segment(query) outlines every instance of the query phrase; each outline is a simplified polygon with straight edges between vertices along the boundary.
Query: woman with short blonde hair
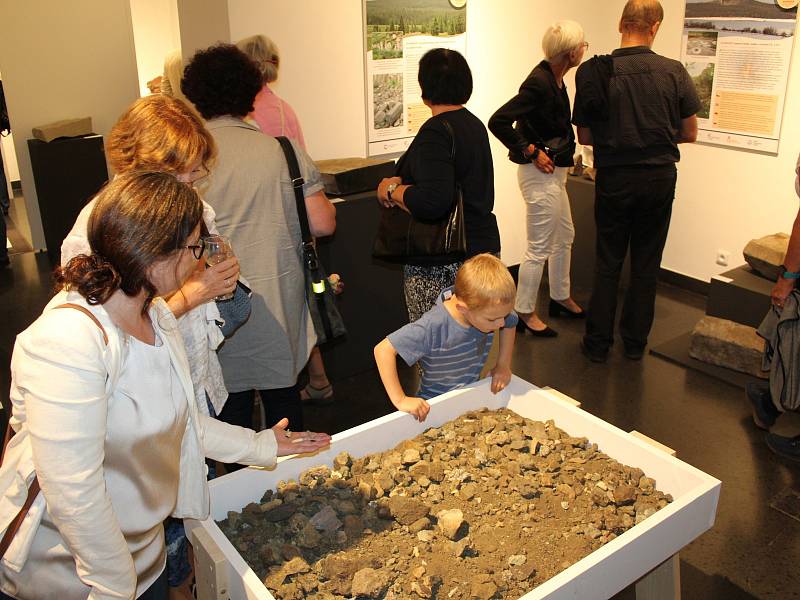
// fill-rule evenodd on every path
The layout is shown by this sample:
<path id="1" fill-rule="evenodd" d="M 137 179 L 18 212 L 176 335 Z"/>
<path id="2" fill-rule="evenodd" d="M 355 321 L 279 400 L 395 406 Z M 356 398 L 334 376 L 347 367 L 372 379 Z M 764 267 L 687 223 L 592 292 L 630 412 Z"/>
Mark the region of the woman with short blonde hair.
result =
<path id="1" fill-rule="evenodd" d="M 509 159 L 518 165 L 518 180 L 527 211 L 527 248 L 519 269 L 519 281 L 515 309 L 519 316 L 518 329 L 540 337 L 553 337 L 557 334 L 536 315 L 536 302 L 545 262 L 548 266 L 550 293 L 549 316 L 583 317 L 584 313 L 570 296 L 570 261 L 574 230 L 566 187 L 567 170 L 574 164 L 575 137 L 571 122 L 570 102 L 563 76 L 581 62 L 587 48 L 582 27 L 574 21 L 559 21 L 549 26 L 543 36 L 542 47 L 545 57 L 533 70 L 522 84 L 517 95 L 496 111 L 489 121 L 489 129 L 509 150 Z"/>
<path id="2" fill-rule="evenodd" d="M 280 61 L 278 46 L 269 38 L 260 34 L 245 38 L 237 42 L 236 46 L 255 63 L 261 75 L 263 86 L 254 99 L 252 112 L 247 116 L 257 123 L 262 132 L 273 137 L 284 136 L 299 143 L 302 148 L 306 151 L 306 146 L 301 126 L 298 117 L 290 105 L 272 91 L 269 85 L 277 80 Z"/>

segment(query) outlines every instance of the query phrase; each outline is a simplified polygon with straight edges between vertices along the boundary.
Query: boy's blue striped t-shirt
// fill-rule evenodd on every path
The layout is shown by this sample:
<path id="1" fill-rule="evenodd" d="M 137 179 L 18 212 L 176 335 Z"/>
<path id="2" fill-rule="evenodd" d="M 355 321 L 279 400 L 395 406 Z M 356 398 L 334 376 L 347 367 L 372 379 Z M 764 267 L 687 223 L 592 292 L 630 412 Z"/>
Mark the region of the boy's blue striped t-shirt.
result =
<path id="1" fill-rule="evenodd" d="M 476 382 L 485 363 L 492 344 L 494 333 L 486 334 L 471 326 L 465 327 L 457 322 L 444 307 L 443 302 L 452 295 L 452 288 L 447 288 L 439 297 L 435 306 L 418 320 L 403 327 L 387 337 L 398 354 L 409 366 L 419 362 L 423 372 L 418 397 L 429 399 L 438 395 Z M 504 327 L 515 327 L 519 318 L 513 310 L 506 318 Z"/>

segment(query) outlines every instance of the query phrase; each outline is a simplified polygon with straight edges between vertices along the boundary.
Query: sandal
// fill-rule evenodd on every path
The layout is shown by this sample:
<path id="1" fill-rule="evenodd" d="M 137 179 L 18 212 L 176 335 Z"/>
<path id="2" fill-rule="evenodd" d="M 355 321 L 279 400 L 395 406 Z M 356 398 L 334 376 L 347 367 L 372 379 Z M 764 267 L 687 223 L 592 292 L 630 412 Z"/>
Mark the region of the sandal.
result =
<path id="1" fill-rule="evenodd" d="M 320 405 L 331 404 L 334 400 L 334 392 L 331 384 L 318 388 L 309 383 L 300 392 L 301 401 Z"/>

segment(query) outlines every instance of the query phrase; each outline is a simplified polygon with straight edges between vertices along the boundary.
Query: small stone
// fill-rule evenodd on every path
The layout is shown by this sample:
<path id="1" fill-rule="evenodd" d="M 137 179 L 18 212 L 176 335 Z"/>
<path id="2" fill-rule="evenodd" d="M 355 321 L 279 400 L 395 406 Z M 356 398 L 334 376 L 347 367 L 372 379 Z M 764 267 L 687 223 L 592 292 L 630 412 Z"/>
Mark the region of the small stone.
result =
<path id="1" fill-rule="evenodd" d="M 409 526 L 409 532 L 412 534 L 416 534 L 421 531 L 429 529 L 431 526 L 431 521 L 426 517 L 419 519 L 410 525 Z"/>
<path id="2" fill-rule="evenodd" d="M 421 530 L 416 533 L 417 539 L 422 542 L 426 543 L 430 543 L 434 539 L 435 535 L 432 531 L 428 530 Z"/>
<path id="3" fill-rule="evenodd" d="M 417 463 L 421 460 L 421 456 L 418 450 L 413 448 L 409 448 L 403 452 L 401 461 L 403 465 L 412 465 Z"/>
<path id="4" fill-rule="evenodd" d="M 263 518 L 270 522 L 280 522 L 289 519 L 297 510 L 295 505 L 287 503 L 285 503 L 263 513 Z"/>
<path id="5" fill-rule="evenodd" d="M 636 491 L 633 486 L 625 485 L 618 485 L 613 491 L 614 502 L 618 505 L 624 505 L 633 503 L 636 498 Z"/>
<path id="6" fill-rule="evenodd" d="M 570 506 L 569 502 L 563 501 L 559 503 L 564 510 L 568 510 Z"/>
<path id="7" fill-rule="evenodd" d="M 317 530 L 329 533 L 336 531 L 342 526 L 342 522 L 339 520 L 335 510 L 331 506 L 326 506 L 310 518 L 310 521 Z"/>
<path id="8" fill-rule="evenodd" d="M 427 516 L 431 509 L 426 505 L 418 500 L 404 496 L 394 496 L 389 499 L 389 510 L 391 515 L 396 521 L 402 525 L 410 525 L 416 521 Z"/>
<path id="9" fill-rule="evenodd" d="M 498 589 L 496 584 L 485 573 L 472 578 L 470 590 L 470 598 L 477 600 L 491 600 L 497 593 Z"/>
<path id="10" fill-rule="evenodd" d="M 526 555 L 511 555 L 507 561 L 510 566 L 520 566 L 526 563 L 527 559 Z"/>
<path id="11" fill-rule="evenodd" d="M 449 542 L 451 551 L 456 558 L 462 558 L 466 553 L 472 549 L 470 538 L 467 536 L 457 541 Z"/>
<path id="12" fill-rule="evenodd" d="M 356 597 L 376 598 L 380 598 L 384 592 L 388 584 L 387 578 L 381 572 L 371 568 L 367 567 L 356 572 L 352 579 L 351 590 L 351 594 Z"/>
<path id="13" fill-rule="evenodd" d="M 458 509 L 453 509 L 449 510 L 444 510 L 437 513 L 438 526 L 443 535 L 452 541 L 456 538 L 461 527 L 464 522 L 463 512 Z"/>

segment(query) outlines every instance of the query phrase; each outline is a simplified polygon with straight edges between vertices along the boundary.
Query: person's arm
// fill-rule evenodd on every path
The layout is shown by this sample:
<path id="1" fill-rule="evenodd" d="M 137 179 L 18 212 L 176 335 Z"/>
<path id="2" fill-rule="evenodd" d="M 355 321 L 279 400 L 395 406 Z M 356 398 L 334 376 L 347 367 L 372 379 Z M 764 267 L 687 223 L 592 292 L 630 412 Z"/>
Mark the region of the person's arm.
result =
<path id="1" fill-rule="evenodd" d="M 271 428 L 259 432 L 222 422 L 217 419 L 202 414 L 198 416 L 202 421 L 201 427 L 204 451 L 207 457 L 225 463 L 238 463 L 257 466 L 274 467 L 278 456 L 316 452 L 330 444 L 329 434 L 307 431 L 286 433 L 289 421 L 285 418 Z"/>
<path id="2" fill-rule="evenodd" d="M 696 114 L 692 116 L 682 119 L 677 143 L 693 143 L 697 140 L 698 127 Z"/>
<path id="3" fill-rule="evenodd" d="M 321 190 L 304 198 L 308 217 L 310 232 L 313 237 L 322 237 L 331 235 L 335 232 L 336 226 L 336 210 L 334 206 L 327 197 L 324 191 Z"/>
<path id="4" fill-rule="evenodd" d="M 578 140 L 581 145 L 588 146 L 593 146 L 593 140 L 591 130 L 590 128 L 581 126 L 577 126 L 577 134 Z"/>
<path id="5" fill-rule="evenodd" d="M 108 374 L 103 361 L 105 346 L 100 329 L 85 315 L 73 308 L 47 311 L 33 327 L 18 337 L 11 366 L 14 392 L 24 403 L 35 469 L 50 516 L 65 545 L 73 555 L 78 576 L 89 589 L 89 600 L 129 599 L 135 596 L 137 578 L 134 563 L 116 517 L 106 486 L 103 469 L 108 411 L 108 398 L 105 388 Z"/>
<path id="6" fill-rule="evenodd" d="M 522 116 L 537 110 L 537 95 L 538 89 L 534 77 L 529 77 L 520 88 L 518 93 L 496 111 L 488 121 L 488 129 L 496 137 L 510 150 L 528 156 L 533 152 L 528 148 L 533 144 L 533 140 L 527 140 L 518 129 L 513 128 L 514 123 Z"/>
<path id="7" fill-rule="evenodd" d="M 239 275 L 239 262 L 235 256 L 215 265 L 207 268 L 204 260 L 199 261 L 196 269 L 184 283 L 179 290 L 167 299 L 167 303 L 170 309 L 177 318 L 196 307 L 217 297 L 234 291 Z"/>
<path id="8" fill-rule="evenodd" d="M 409 413 L 421 422 L 425 420 L 430 410 L 430 405 L 422 398 L 406 396 L 398 377 L 396 362 L 397 353 L 388 338 L 384 338 L 374 349 L 374 355 L 381 380 L 392 403 L 398 410 Z"/>
<path id="9" fill-rule="evenodd" d="M 514 327 L 505 327 L 499 331 L 499 351 L 497 363 L 491 372 L 492 379 L 491 388 L 492 393 L 497 393 L 503 390 L 508 384 L 511 378 L 512 373 L 511 368 L 511 362 L 516 330 Z"/>
<path id="10" fill-rule="evenodd" d="M 413 150 L 409 150 L 408 162 L 414 184 L 401 186 L 391 195 L 398 205 L 402 204 L 414 217 L 422 219 L 438 219 L 447 213 L 452 206 L 455 187 L 455 166 L 451 154 L 452 139 L 443 127 L 428 126 L 421 129 L 415 138 Z"/>
<path id="11" fill-rule="evenodd" d="M 787 249 L 786 255 L 784 259 L 784 267 L 791 272 L 800 272 L 800 208 L 794 221 Z M 786 299 L 795 287 L 797 279 L 789 279 L 779 276 L 777 281 L 771 292 L 771 300 L 772 304 L 779 308 L 782 307 Z"/>

